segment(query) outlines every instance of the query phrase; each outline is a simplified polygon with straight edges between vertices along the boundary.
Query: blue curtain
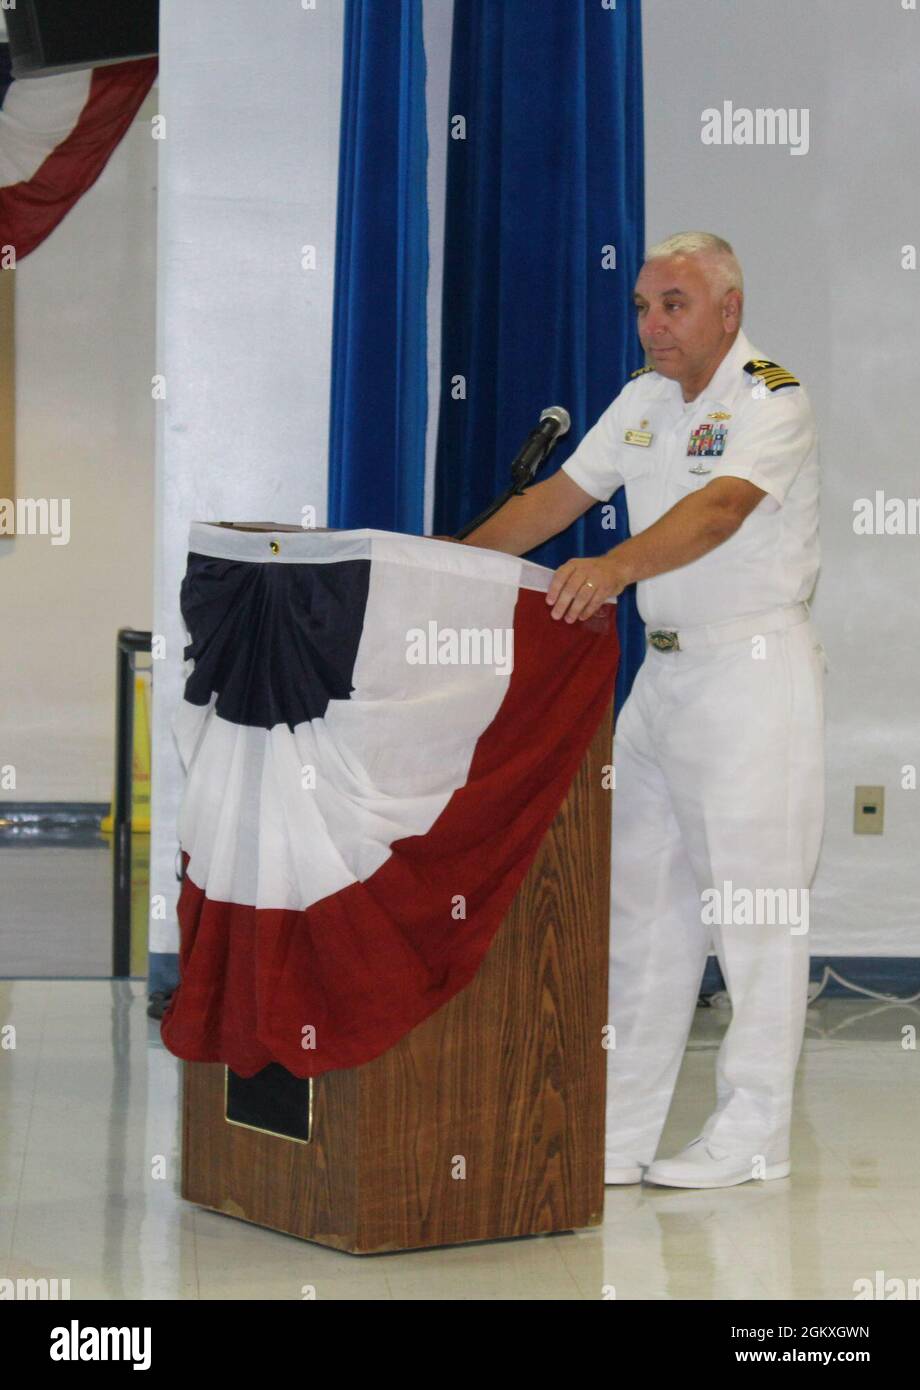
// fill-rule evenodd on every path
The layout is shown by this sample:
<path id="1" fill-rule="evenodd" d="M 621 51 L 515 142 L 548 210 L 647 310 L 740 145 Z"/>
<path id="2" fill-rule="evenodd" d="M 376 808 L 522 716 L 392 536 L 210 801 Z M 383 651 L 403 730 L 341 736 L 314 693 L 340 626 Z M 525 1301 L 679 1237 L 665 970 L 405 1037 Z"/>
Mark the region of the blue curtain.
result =
<path id="1" fill-rule="evenodd" d="M 644 250 L 644 187 L 640 0 L 620 0 L 613 10 L 594 0 L 455 0 L 450 93 L 440 409 L 437 448 L 434 532 L 451 534 L 480 511 L 508 483 L 510 463 L 543 407 L 559 403 L 571 411 L 572 428 L 540 476 L 548 476 L 566 457 L 643 360 L 630 297 Z M 629 533 L 623 491 L 613 497 L 616 525 L 607 530 L 600 503 L 565 532 L 533 551 L 529 557 L 554 568 L 575 554 L 601 554 Z M 618 619 L 622 656 L 616 696 L 620 708 L 644 653 L 644 637 L 631 588 L 620 599 Z M 465 377 L 465 399 L 457 397 L 457 376 Z"/>
<path id="2" fill-rule="evenodd" d="M 428 268 L 427 151 L 422 0 L 347 0 L 345 19 L 333 325 L 328 515 L 330 527 L 371 527 L 420 533 L 423 525 L 427 375 L 426 297 Z"/>

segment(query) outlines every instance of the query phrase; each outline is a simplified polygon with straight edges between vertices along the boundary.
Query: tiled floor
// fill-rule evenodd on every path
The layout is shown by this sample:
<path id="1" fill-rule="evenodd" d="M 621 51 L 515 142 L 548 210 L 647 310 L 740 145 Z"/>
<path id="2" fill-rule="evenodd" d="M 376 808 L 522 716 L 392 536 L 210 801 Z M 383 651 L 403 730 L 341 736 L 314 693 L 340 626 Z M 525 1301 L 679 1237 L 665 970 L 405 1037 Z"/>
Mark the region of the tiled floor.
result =
<path id="1" fill-rule="evenodd" d="M 920 1052 L 902 1048 L 902 1026 L 919 1023 L 918 1009 L 836 999 L 812 1007 L 798 1090 L 791 1179 L 709 1192 L 633 1187 L 607 1190 L 604 1226 L 571 1234 L 380 1257 L 352 1257 L 195 1208 L 178 1197 L 178 1062 L 163 1049 L 141 983 L 34 980 L 0 984 L 0 1277 L 69 1278 L 72 1299 L 301 1299 L 308 1284 L 324 1299 L 466 1299 L 573 1300 L 609 1297 L 611 1285 L 619 1299 L 852 1298 L 856 1278 L 920 1278 Z M 661 1151 L 673 1152 L 696 1133 L 711 1101 L 713 1054 L 727 1019 L 718 1010 L 699 1010 Z M 15 1049 L 2 1029 L 15 1025 Z"/>

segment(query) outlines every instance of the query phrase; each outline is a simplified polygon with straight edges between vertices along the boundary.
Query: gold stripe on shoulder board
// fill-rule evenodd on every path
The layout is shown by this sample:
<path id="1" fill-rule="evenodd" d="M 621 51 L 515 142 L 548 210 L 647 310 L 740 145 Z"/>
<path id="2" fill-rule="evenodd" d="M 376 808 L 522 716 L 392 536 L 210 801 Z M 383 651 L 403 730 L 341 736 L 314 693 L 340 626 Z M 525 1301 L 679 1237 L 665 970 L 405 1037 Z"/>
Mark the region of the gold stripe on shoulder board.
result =
<path id="1" fill-rule="evenodd" d="M 633 379 L 644 374 L 654 371 L 654 367 L 650 365 L 646 365 L 630 373 L 630 379 Z"/>
<path id="2" fill-rule="evenodd" d="M 792 373 L 778 364 L 766 359 L 753 359 L 744 365 L 744 371 L 763 382 L 769 390 L 774 391 L 787 386 L 799 386 L 800 382 Z"/>

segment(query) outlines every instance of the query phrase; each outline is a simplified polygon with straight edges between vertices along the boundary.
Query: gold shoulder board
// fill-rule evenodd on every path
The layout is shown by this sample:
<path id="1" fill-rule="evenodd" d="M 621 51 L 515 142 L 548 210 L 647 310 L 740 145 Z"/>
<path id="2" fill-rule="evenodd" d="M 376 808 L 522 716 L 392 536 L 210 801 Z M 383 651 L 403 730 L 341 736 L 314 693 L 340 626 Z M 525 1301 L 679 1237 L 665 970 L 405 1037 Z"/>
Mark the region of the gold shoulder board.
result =
<path id="1" fill-rule="evenodd" d="M 800 386 L 799 380 L 787 370 L 774 362 L 764 359 L 753 359 L 745 364 L 744 371 L 763 382 L 770 391 L 776 391 L 789 386 Z"/>
<path id="2" fill-rule="evenodd" d="M 632 379 L 655 370 L 655 368 L 649 365 L 646 365 L 630 373 L 630 379 Z"/>

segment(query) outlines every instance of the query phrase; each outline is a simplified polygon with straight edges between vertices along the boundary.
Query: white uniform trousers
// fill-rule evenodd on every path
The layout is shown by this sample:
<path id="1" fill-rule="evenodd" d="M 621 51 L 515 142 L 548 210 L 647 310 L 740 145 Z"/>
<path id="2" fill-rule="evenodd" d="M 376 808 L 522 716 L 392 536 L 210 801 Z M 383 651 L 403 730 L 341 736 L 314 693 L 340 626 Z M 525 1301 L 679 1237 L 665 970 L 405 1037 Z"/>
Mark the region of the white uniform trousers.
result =
<path id="1" fill-rule="evenodd" d="M 794 1077 L 804 1032 L 809 964 L 807 893 L 816 867 L 824 820 L 823 712 L 824 654 L 810 620 L 782 630 L 695 650 L 660 652 L 650 647 L 615 726 L 609 1019 L 615 1030 L 607 1058 L 606 1162 L 612 1166 L 650 1163 L 656 1154 L 688 1036 L 710 945 L 714 944 L 732 1004 L 732 1016 L 716 1061 L 717 1105 L 701 1132 L 730 1153 L 777 1163 L 788 1159 Z M 730 913 L 715 910 L 709 888 L 738 905 Z M 746 923 L 745 889 L 762 921 Z M 756 895 L 757 889 L 781 889 L 785 893 Z"/>

